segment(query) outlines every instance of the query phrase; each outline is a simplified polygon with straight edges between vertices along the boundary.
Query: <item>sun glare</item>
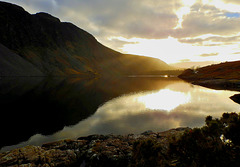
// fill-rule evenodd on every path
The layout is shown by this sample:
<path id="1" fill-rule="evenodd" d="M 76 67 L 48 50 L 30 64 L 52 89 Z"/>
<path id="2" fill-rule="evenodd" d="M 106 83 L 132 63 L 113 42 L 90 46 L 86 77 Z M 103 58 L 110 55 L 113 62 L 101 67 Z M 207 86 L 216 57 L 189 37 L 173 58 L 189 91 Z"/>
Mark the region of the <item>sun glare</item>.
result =
<path id="1" fill-rule="evenodd" d="M 188 0 L 182 0 L 182 2 L 184 6 L 179 9 L 175 12 L 178 18 L 178 23 L 176 27 L 173 28 L 175 29 L 182 28 L 183 16 L 189 14 L 190 12 L 190 7 L 197 1 L 195 0 L 190 1 Z"/>
<path id="2" fill-rule="evenodd" d="M 240 50 L 239 47 L 239 43 L 236 42 L 228 43 L 223 40 L 213 40 L 218 38 L 221 39 L 221 37 L 230 39 L 235 36 L 229 36 L 215 35 L 210 33 L 208 34 L 201 34 L 200 36 L 181 38 L 174 37 L 170 36 L 164 39 L 156 39 L 134 38 L 126 38 L 118 36 L 113 36 L 108 38 L 109 41 L 116 39 L 122 42 L 122 46 L 118 46 L 118 51 L 125 53 L 152 57 L 160 59 L 169 64 L 179 63 L 182 60 L 187 60 L 191 62 L 214 62 L 235 61 L 239 59 Z M 184 22 L 185 16 L 191 14 L 191 7 L 199 1 L 195 0 L 181 0 L 182 4 L 175 12 L 178 18 L 178 22 L 174 28 L 178 33 L 178 30 L 183 28 L 182 23 Z M 240 5 L 232 4 L 222 0 L 201 0 L 202 4 L 215 6 L 219 9 L 225 11 L 236 12 L 240 12 Z M 210 36 L 211 37 L 216 37 L 211 40 Z M 236 36 L 240 34 L 235 34 Z"/>
<path id="3" fill-rule="evenodd" d="M 138 55 L 142 55 L 151 57 L 158 58 L 168 63 L 174 63 L 176 62 L 178 58 L 187 56 L 186 52 L 188 52 L 187 45 L 185 44 L 180 43 L 177 39 L 170 37 L 166 39 L 150 39 L 134 38 L 127 41 L 132 42 L 136 42 L 133 44 L 126 44 L 120 49 L 124 52 Z"/>
<path id="4" fill-rule="evenodd" d="M 189 94 L 187 94 L 180 92 L 173 91 L 168 89 L 163 89 L 165 90 L 160 90 L 159 92 L 145 95 L 146 96 L 139 96 L 137 100 L 145 105 L 146 108 L 154 110 L 165 110 L 169 112 L 179 106 L 179 105 L 188 103 L 190 100 L 191 99 Z"/>
<path id="5" fill-rule="evenodd" d="M 184 7 L 180 8 L 180 9 L 176 11 L 176 14 L 178 18 L 178 23 L 176 27 L 174 29 L 182 28 L 183 16 L 190 13 L 190 7 Z"/>
<path id="6" fill-rule="evenodd" d="M 152 57 L 160 59 L 169 64 L 177 63 L 184 59 L 195 62 L 212 61 L 218 62 L 239 60 L 236 53 L 240 52 L 238 44 L 233 45 L 223 45 L 220 43 L 216 43 L 216 46 L 211 46 L 208 40 L 204 44 L 206 45 L 196 45 L 185 43 L 181 43 L 178 39 L 171 37 L 166 38 L 168 39 L 153 39 L 133 38 L 129 39 L 122 37 L 111 37 L 110 40 L 115 39 L 126 42 L 119 50 L 120 52 L 139 55 Z M 208 34 L 207 35 L 198 37 L 204 39 L 214 35 Z M 230 58 L 229 55 L 233 55 Z M 215 57 L 213 53 L 215 53 Z M 213 56 L 206 56 L 211 55 Z"/>

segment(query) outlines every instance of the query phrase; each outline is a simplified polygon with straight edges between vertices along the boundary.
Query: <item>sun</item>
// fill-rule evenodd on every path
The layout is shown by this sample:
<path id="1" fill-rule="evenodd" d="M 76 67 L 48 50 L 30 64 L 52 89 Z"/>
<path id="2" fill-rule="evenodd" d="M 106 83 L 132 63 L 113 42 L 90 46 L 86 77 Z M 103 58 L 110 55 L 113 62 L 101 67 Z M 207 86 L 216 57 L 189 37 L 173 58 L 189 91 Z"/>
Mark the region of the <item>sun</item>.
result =
<path id="1" fill-rule="evenodd" d="M 120 49 L 125 53 L 129 53 L 139 55 L 147 56 L 157 58 L 162 60 L 168 63 L 172 63 L 176 62 L 179 57 L 186 56 L 186 54 L 185 54 L 181 56 L 180 51 L 181 50 L 182 51 L 183 47 L 182 49 L 183 44 L 180 43 L 177 39 L 170 37 L 166 38 L 168 39 L 146 39 L 140 38 L 124 39 L 129 42 L 135 42 L 132 44 L 126 44 Z M 123 40 L 123 38 L 120 39 Z"/>

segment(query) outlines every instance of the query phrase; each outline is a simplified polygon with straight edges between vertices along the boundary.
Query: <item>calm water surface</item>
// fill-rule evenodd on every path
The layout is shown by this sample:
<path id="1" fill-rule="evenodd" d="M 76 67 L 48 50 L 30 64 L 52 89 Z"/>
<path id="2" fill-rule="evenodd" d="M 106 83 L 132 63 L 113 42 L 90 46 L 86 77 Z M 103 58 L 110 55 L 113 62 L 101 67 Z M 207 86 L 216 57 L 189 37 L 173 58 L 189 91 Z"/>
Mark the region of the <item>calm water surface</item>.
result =
<path id="1" fill-rule="evenodd" d="M 162 131 L 178 127 L 199 127 L 204 125 L 204 120 L 206 116 L 220 117 L 223 112 L 239 112 L 239 104 L 232 101 L 229 97 L 240 92 L 218 90 L 214 90 L 198 86 L 194 86 L 181 80 L 172 78 L 133 78 L 125 78 L 109 80 L 83 80 L 75 78 L 67 79 L 54 79 L 48 80 L 40 78 L 34 80 L 30 79 L 17 81 L 13 80 L 2 81 L 0 85 L 1 99 L 3 105 L 8 106 L 10 114 L 6 117 L 6 121 L 2 127 L 4 130 L 5 142 L 2 146 L 2 151 L 10 150 L 14 148 L 29 145 L 40 145 L 44 143 L 67 138 L 75 138 L 92 134 L 124 134 L 133 133 L 138 134 L 147 130 L 158 131 Z M 17 140 L 13 140 L 14 136 L 21 136 L 25 136 Z M 20 107 L 26 111 L 21 113 Z M 12 124 L 16 128 L 10 129 Z M 16 107 L 9 107 L 11 105 Z"/>

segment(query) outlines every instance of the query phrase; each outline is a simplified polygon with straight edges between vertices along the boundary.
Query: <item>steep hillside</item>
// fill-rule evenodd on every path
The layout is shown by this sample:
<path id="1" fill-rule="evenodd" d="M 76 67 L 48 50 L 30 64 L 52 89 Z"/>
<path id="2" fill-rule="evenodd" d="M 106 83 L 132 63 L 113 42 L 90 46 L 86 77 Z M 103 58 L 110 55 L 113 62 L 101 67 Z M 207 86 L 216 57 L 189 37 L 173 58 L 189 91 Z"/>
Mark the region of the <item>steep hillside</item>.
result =
<path id="1" fill-rule="evenodd" d="M 114 75 L 141 74 L 149 71 L 166 70 L 173 69 L 162 61 L 158 59 L 153 58 L 122 54 L 106 47 L 99 43 L 92 35 L 70 23 L 62 22 L 57 18 L 45 13 L 39 13 L 32 15 L 27 12 L 22 8 L 18 6 L 0 1 L 0 42 L 5 46 L 32 64 L 43 73 L 47 75 L 80 75 L 87 74 Z"/>
<path id="2" fill-rule="evenodd" d="M 0 76 L 44 76 L 44 74 L 40 71 L 33 65 L 18 55 L 14 53 L 10 50 L 1 44 L 0 45 Z"/>

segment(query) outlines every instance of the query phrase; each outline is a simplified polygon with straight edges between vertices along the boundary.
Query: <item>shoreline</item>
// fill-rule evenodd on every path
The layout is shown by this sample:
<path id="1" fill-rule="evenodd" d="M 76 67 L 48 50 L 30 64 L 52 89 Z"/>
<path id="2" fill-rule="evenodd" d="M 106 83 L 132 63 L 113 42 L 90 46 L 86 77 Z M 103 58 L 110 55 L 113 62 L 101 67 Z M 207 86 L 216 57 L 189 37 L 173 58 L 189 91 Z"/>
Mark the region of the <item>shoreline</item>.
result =
<path id="1" fill-rule="evenodd" d="M 68 139 L 44 144 L 41 146 L 27 146 L 9 151 L 0 153 L 0 166 L 26 166 L 24 165 L 33 166 L 87 166 L 97 166 L 109 165 L 118 166 L 127 166 L 130 164 L 133 157 L 133 148 L 135 143 L 148 140 L 157 142 L 163 149 L 161 150 L 162 154 L 166 154 L 169 146 L 169 142 L 170 142 L 172 138 L 178 138 L 186 131 L 190 131 L 191 129 L 187 127 L 183 128 L 179 128 L 173 129 L 161 132 L 157 132 L 147 131 L 143 133 L 138 135 L 134 134 L 122 135 L 92 135 L 84 137 L 80 137 L 76 140 Z"/>
<path id="2" fill-rule="evenodd" d="M 212 78 L 214 79 L 210 79 L 190 80 L 184 79 L 184 80 L 193 84 L 196 85 L 204 86 L 205 87 L 214 89 L 219 90 L 227 90 L 236 91 L 240 91 L 240 80 L 234 79 L 216 79 Z"/>

